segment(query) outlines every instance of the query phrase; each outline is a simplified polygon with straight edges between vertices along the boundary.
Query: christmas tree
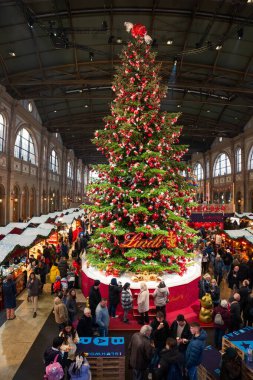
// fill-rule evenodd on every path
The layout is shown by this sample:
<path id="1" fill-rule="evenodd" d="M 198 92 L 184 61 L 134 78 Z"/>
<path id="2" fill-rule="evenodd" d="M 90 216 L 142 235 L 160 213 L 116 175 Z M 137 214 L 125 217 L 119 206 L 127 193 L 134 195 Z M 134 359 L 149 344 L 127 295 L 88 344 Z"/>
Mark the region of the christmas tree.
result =
<path id="1" fill-rule="evenodd" d="M 186 165 L 181 159 L 187 150 L 187 146 L 179 145 L 179 137 L 183 127 L 175 125 L 179 115 L 160 111 L 161 101 L 166 95 L 166 88 L 160 84 L 159 71 L 160 65 L 155 62 L 156 54 L 152 51 L 145 25 L 125 23 L 133 38 L 122 51 L 121 64 L 117 69 L 112 88 L 116 95 L 111 107 L 111 115 L 105 118 L 105 126 L 103 130 L 96 131 L 94 141 L 97 147 L 107 158 L 109 164 L 100 164 L 93 168 L 99 173 L 99 180 L 89 186 L 88 194 L 93 203 L 89 208 L 95 229 L 87 254 L 87 260 L 91 265 L 115 275 L 122 271 L 159 273 L 163 272 L 183 274 L 192 258 L 191 253 L 195 239 L 193 230 L 188 227 L 187 222 L 193 200 L 194 190 L 182 173 L 187 170 Z"/>

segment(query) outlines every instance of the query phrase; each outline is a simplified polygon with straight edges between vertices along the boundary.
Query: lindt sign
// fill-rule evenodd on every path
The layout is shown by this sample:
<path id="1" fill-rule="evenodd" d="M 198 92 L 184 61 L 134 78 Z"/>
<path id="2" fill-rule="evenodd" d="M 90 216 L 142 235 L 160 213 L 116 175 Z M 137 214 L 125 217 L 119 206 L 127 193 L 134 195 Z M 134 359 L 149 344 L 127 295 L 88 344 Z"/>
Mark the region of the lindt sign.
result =
<path id="1" fill-rule="evenodd" d="M 122 248 L 158 248 L 163 247 L 164 243 L 167 248 L 176 248 L 177 246 L 177 236 L 175 232 L 173 231 L 169 231 L 167 236 L 162 235 L 158 235 L 154 237 L 147 234 L 141 233 L 129 233 L 125 234 L 124 238 L 124 242 L 119 246 Z"/>

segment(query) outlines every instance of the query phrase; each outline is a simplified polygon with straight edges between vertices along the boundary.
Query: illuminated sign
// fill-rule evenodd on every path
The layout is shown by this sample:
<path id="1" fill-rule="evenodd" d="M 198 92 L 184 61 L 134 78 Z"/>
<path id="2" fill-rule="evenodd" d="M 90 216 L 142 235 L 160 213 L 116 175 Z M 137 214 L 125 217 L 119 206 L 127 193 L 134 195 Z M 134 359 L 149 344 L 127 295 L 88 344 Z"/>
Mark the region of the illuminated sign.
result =
<path id="1" fill-rule="evenodd" d="M 125 234 L 124 238 L 124 242 L 119 246 L 122 248 L 161 248 L 164 243 L 168 249 L 171 248 L 176 248 L 177 246 L 177 236 L 175 232 L 173 231 L 168 231 L 168 236 L 160 235 L 155 236 L 157 237 L 152 237 L 151 239 L 148 237 L 143 233 L 129 233 Z"/>
<path id="2" fill-rule="evenodd" d="M 94 337 L 96 338 L 88 337 L 80 337 L 79 343 L 77 344 L 78 352 L 82 351 L 83 352 L 88 353 L 88 357 L 119 357 L 125 355 L 125 344 L 124 337 Z"/>

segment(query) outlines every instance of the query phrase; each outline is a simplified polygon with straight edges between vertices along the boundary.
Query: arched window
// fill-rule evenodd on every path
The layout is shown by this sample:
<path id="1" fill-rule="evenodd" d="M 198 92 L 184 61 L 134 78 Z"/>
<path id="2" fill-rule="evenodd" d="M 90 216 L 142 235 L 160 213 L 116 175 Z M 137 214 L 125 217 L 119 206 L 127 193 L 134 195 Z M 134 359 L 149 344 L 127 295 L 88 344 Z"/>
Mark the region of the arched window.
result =
<path id="1" fill-rule="evenodd" d="M 210 176 L 210 163 L 208 159 L 206 162 L 206 178 L 209 178 Z"/>
<path id="2" fill-rule="evenodd" d="M 79 167 L 77 170 L 77 182 L 81 183 L 81 171 Z"/>
<path id="3" fill-rule="evenodd" d="M 214 165 L 214 177 L 230 174 L 231 174 L 231 164 L 229 158 L 226 153 L 221 153 L 217 158 Z"/>
<path id="4" fill-rule="evenodd" d="M 56 173 L 59 173 L 59 164 L 57 155 L 55 151 L 56 150 L 52 150 L 50 155 L 49 162 L 49 170 L 50 170 Z"/>
<path id="5" fill-rule="evenodd" d="M 5 132 L 6 126 L 6 122 L 4 117 L 1 113 L 0 116 L 0 151 L 1 153 L 4 149 Z"/>
<path id="6" fill-rule="evenodd" d="M 18 133 L 15 142 L 14 151 L 14 155 L 15 157 L 31 163 L 34 164 L 36 163 L 35 149 L 33 140 L 31 134 L 24 128 L 22 128 Z"/>
<path id="7" fill-rule="evenodd" d="M 236 170 L 237 173 L 241 172 L 242 168 L 242 152 L 240 146 L 238 149 L 237 147 L 235 154 Z"/>
<path id="8" fill-rule="evenodd" d="M 193 172 L 196 177 L 196 178 L 198 181 L 203 180 L 203 169 L 201 164 L 199 163 L 197 163 L 194 167 Z"/>
<path id="9" fill-rule="evenodd" d="M 73 167 L 71 162 L 69 161 L 68 160 L 67 167 L 67 178 L 72 179 L 73 179 Z"/>

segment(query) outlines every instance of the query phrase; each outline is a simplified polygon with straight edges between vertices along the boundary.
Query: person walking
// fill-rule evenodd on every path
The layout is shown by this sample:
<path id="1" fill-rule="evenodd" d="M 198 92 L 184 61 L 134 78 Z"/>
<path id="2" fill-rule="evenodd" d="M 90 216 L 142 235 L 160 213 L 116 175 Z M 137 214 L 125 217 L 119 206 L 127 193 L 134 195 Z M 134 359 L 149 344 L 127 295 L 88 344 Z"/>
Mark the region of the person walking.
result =
<path id="1" fill-rule="evenodd" d="M 68 322 L 68 311 L 66 306 L 62 301 L 63 296 L 62 292 L 59 292 L 57 297 L 55 298 L 54 303 L 54 311 L 55 321 L 57 324 L 59 328 L 59 332 L 60 331 L 65 327 Z"/>
<path id="2" fill-rule="evenodd" d="M 3 283 L 3 290 L 4 306 L 6 309 L 6 319 L 8 320 L 12 320 L 16 318 L 14 310 L 16 306 L 16 287 L 15 283 L 11 274 L 7 275 L 6 279 Z"/>
<path id="3" fill-rule="evenodd" d="M 212 316 L 212 318 L 214 322 L 215 335 L 214 336 L 214 343 L 215 347 L 219 350 L 221 350 L 222 346 L 222 338 L 227 330 L 229 329 L 230 323 L 230 313 L 228 309 L 228 303 L 225 299 L 220 301 L 220 305 L 214 308 Z"/>
<path id="4" fill-rule="evenodd" d="M 29 295 L 31 299 L 33 307 L 33 317 L 34 319 L 37 315 L 38 301 L 38 297 L 41 289 L 40 280 L 36 277 L 34 272 L 32 272 L 29 277 L 27 284 L 27 287 L 29 291 Z"/>
<path id="5" fill-rule="evenodd" d="M 110 283 L 109 286 L 109 313 L 110 317 L 115 318 L 117 318 L 116 311 L 117 307 L 120 302 L 120 294 L 122 290 L 122 287 L 120 283 L 118 284 L 116 278 L 112 278 Z"/>
<path id="6" fill-rule="evenodd" d="M 223 261 L 220 255 L 217 254 L 217 255 L 214 261 L 214 277 L 217 282 L 218 286 L 220 286 L 223 276 L 223 271 L 225 270 L 225 266 Z"/>
<path id="7" fill-rule="evenodd" d="M 45 258 L 43 257 L 42 257 L 38 264 L 37 270 L 40 277 L 41 287 L 41 293 L 43 290 L 43 288 L 46 282 L 46 276 L 48 272 L 47 270 L 47 266 L 45 262 Z"/>
<path id="8" fill-rule="evenodd" d="M 132 294 L 130 288 L 130 283 L 126 282 L 123 287 L 121 294 L 121 305 L 123 309 L 124 313 L 123 316 L 123 321 L 124 323 L 128 323 L 129 322 L 128 315 L 129 312 L 132 308 L 133 299 Z"/>
<path id="9" fill-rule="evenodd" d="M 149 292 L 147 286 L 148 285 L 144 282 L 141 282 L 140 285 L 140 292 L 138 295 L 137 299 L 138 311 L 140 314 L 140 319 L 139 324 L 145 325 L 143 324 L 145 323 L 149 324 L 149 318 L 148 314 L 149 308 Z"/>
<path id="10" fill-rule="evenodd" d="M 150 364 L 152 357 L 154 353 L 154 344 L 150 340 L 150 336 L 152 331 L 152 327 L 148 325 L 141 326 L 140 332 L 135 333 L 132 337 L 128 348 L 129 350 L 129 364 L 133 371 L 133 380 L 145 380 L 146 378 L 147 370 Z"/>
<path id="11" fill-rule="evenodd" d="M 218 306 L 220 302 L 220 289 L 217 284 L 217 281 L 214 279 L 211 280 L 210 292 L 213 304 L 214 307 Z"/>
<path id="12" fill-rule="evenodd" d="M 59 268 L 61 278 L 66 277 L 67 277 L 68 265 L 66 258 L 67 257 L 62 256 L 60 259 L 59 263 L 58 264 L 58 270 Z"/>
<path id="13" fill-rule="evenodd" d="M 165 320 L 166 318 L 166 305 L 168 302 L 169 290 L 166 285 L 164 281 L 161 281 L 158 286 L 155 290 L 153 294 L 154 302 L 156 309 L 157 312 L 160 311 L 163 313 Z"/>
<path id="14" fill-rule="evenodd" d="M 99 290 L 100 284 L 100 280 L 96 280 L 95 279 L 93 287 L 92 285 L 89 292 L 89 305 L 91 310 L 93 321 L 93 325 L 97 324 L 96 323 L 96 308 L 99 303 L 100 303 L 102 296 L 101 298 L 100 288 Z"/>
<path id="15" fill-rule="evenodd" d="M 60 277 L 60 272 L 58 267 L 56 263 L 54 262 L 50 269 L 49 276 L 49 277 L 51 284 L 51 293 L 53 296 L 54 292 L 54 284 L 56 280 L 57 277 Z"/>
<path id="16" fill-rule="evenodd" d="M 102 298 L 99 304 L 97 305 L 96 310 L 96 322 L 99 327 L 99 333 L 101 337 L 107 337 L 108 335 L 108 330 L 109 326 L 110 318 L 107 306 L 107 300 L 106 298 Z"/>
<path id="17" fill-rule="evenodd" d="M 48 347 L 44 353 L 44 361 L 45 369 L 46 371 L 46 367 L 53 363 L 55 359 L 61 365 L 63 370 L 64 370 L 66 364 L 67 356 L 67 352 L 62 353 L 61 348 L 62 345 L 64 341 L 63 337 L 58 337 L 53 338 L 52 346 Z M 61 380 L 65 379 L 64 378 L 64 372 L 62 371 L 63 376 L 62 376 Z"/>
<path id="18" fill-rule="evenodd" d="M 231 296 L 234 293 L 238 291 L 239 287 L 240 280 L 239 275 L 239 266 L 237 265 L 233 268 L 231 269 L 228 275 L 228 286 L 231 290 Z"/>
<path id="19" fill-rule="evenodd" d="M 200 326 L 198 322 L 192 322 L 190 325 L 190 329 L 192 336 L 192 338 L 189 343 L 186 351 L 185 360 L 185 365 L 189 379 L 190 380 L 197 380 L 197 368 L 200 363 L 201 363 L 202 359 L 203 352 L 206 344 L 207 334 Z"/>
<path id="20" fill-rule="evenodd" d="M 70 289 L 69 293 L 68 294 L 66 305 L 68 312 L 69 320 L 72 324 L 77 318 L 77 314 L 78 310 L 76 299 L 76 293 L 75 289 Z"/>

